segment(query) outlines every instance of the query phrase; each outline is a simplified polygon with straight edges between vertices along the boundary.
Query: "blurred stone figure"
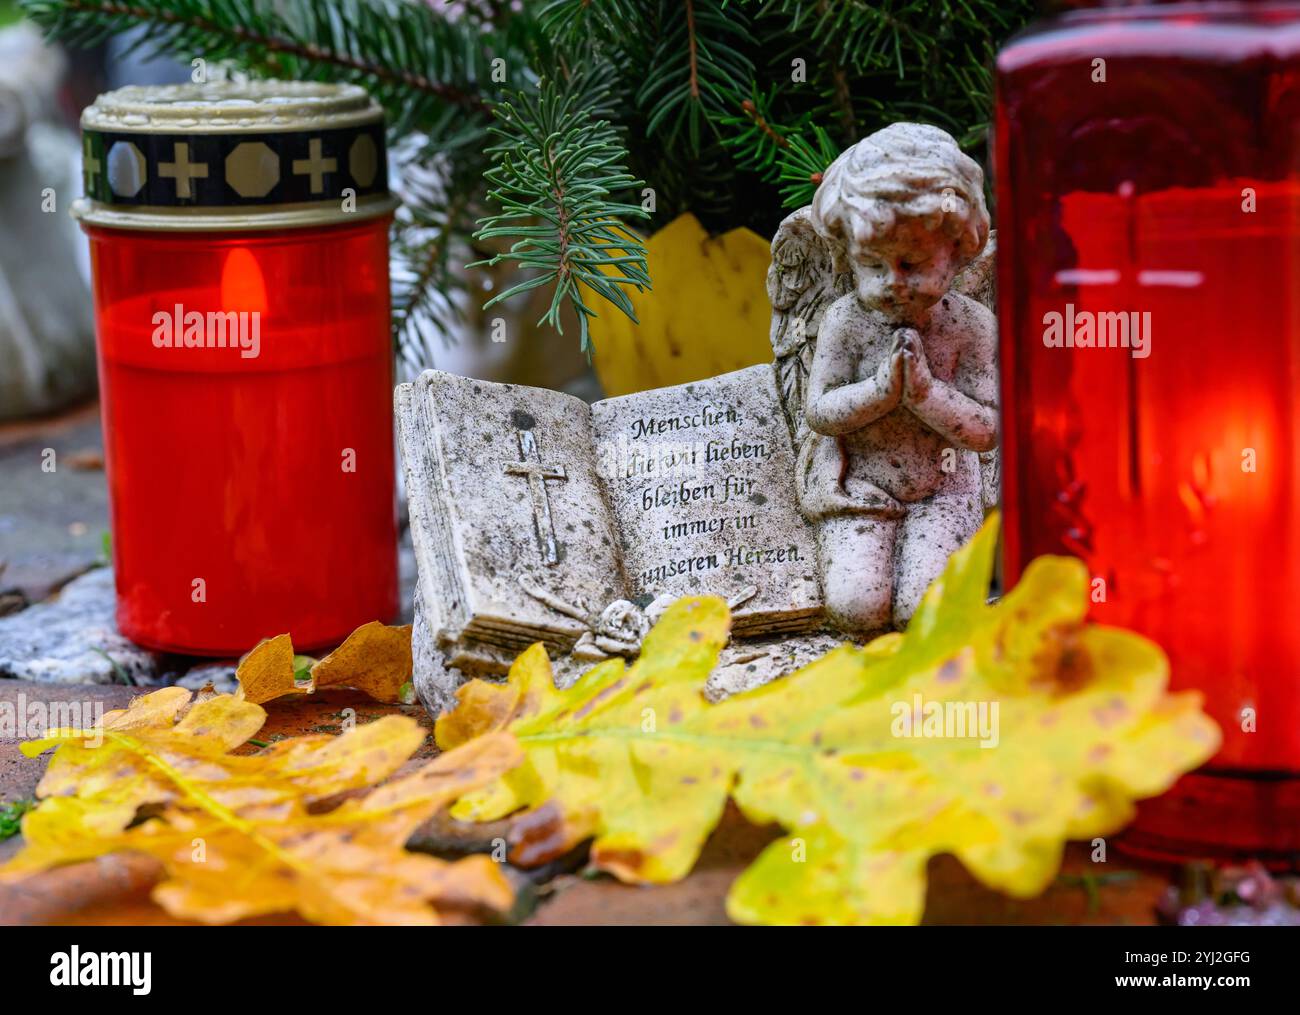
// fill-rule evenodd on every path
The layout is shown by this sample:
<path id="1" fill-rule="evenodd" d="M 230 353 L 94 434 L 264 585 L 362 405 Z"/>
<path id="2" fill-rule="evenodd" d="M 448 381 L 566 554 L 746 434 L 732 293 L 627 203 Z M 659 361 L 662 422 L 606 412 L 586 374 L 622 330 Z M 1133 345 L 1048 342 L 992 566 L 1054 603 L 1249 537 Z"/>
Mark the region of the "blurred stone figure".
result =
<path id="1" fill-rule="evenodd" d="M 35 28 L 21 23 L 0 32 L 0 420 L 53 411 L 90 394 L 95 388 L 95 357 L 90 293 L 78 260 L 83 247 L 80 231 L 67 213 L 71 202 L 81 194 L 80 153 L 76 134 L 56 121 L 55 95 L 66 64 L 59 51 L 45 46 Z"/>

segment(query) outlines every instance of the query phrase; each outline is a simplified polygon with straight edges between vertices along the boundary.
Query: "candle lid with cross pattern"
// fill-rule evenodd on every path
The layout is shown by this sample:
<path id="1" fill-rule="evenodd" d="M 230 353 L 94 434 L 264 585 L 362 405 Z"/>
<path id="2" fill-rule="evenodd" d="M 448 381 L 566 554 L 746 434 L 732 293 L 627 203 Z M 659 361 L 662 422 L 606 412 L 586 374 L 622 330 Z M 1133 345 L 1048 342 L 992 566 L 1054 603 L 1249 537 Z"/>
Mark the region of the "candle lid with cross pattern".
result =
<path id="1" fill-rule="evenodd" d="M 388 192 L 383 110 L 358 86 L 308 82 L 256 81 L 126 87 L 100 96 L 82 115 L 85 197 L 74 203 L 73 214 L 85 224 L 117 228 L 219 231 L 275 229 L 348 222 L 390 213 L 397 203 Z"/>

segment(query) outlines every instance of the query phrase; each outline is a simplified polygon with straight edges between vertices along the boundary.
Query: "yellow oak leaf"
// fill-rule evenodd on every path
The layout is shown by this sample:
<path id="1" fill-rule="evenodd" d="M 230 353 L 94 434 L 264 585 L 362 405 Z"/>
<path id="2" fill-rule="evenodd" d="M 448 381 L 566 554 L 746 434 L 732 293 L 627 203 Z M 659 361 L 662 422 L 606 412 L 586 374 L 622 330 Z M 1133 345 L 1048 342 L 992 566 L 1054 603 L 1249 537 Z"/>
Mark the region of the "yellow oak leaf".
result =
<path id="1" fill-rule="evenodd" d="M 1055 556 L 1035 560 L 1015 589 L 994 606 L 985 602 L 996 542 L 996 515 L 936 579 L 905 633 L 885 636 L 864 648 L 845 645 L 789 676 L 716 705 L 706 704 L 701 691 L 730 629 L 726 603 L 712 597 L 681 600 L 664 613 L 632 667 L 615 659 L 598 665 L 567 691 L 554 688 L 546 652 L 536 645 L 518 657 L 504 686 L 478 681 L 461 688 L 459 705 L 437 721 L 437 741 L 446 748 L 506 729 L 515 734 L 528 760 L 455 804 L 453 817 L 487 820 L 529 808 L 515 824 L 513 859 L 537 863 L 590 837 L 593 863 L 628 882 L 668 882 L 688 874 L 730 795 L 750 821 L 786 829 L 734 883 L 727 899 L 730 917 L 745 923 L 916 923 L 924 912 L 926 863 L 933 854 L 953 853 L 985 884 L 1022 898 L 1042 891 L 1056 873 L 1066 839 L 1112 833 L 1132 817 L 1134 800 L 1160 793 L 1215 752 L 1220 735 L 1194 693 L 1168 694 L 1166 658 L 1158 647 L 1133 633 L 1085 624 L 1088 576 L 1080 561 Z"/>
<path id="2" fill-rule="evenodd" d="M 166 745 L 169 750 L 185 755 L 174 760 L 179 767 L 195 767 L 240 745 L 259 730 L 267 717 L 260 707 L 228 695 L 192 700 L 191 691 L 171 686 L 133 699 L 127 709 L 106 712 L 100 724 L 88 731 L 64 728 L 49 730 L 42 738 L 20 744 L 20 751 L 32 758 L 54 747 L 59 747 L 37 787 L 37 797 L 60 801 L 59 805 L 82 814 L 79 833 L 89 840 L 122 831 L 142 804 L 170 800 L 175 789 L 159 768 L 126 747 L 142 739 Z M 52 812 L 44 810 L 39 818 L 31 811 L 34 825 L 45 821 Z M 73 834 L 66 845 L 75 852 L 80 838 Z"/>
<path id="3" fill-rule="evenodd" d="M 91 730 L 56 730 L 21 747 L 30 756 L 57 747 L 36 793 L 40 804 L 23 817 L 24 848 L 0 870 L 0 880 L 13 881 L 56 865 L 121 851 L 141 852 L 159 859 L 166 873 L 152 894 L 172 915 L 214 923 L 295 910 L 308 919 L 326 923 L 436 923 L 438 915 L 429 902 L 507 908 L 513 895 L 497 864 L 483 856 L 451 863 L 405 851 L 404 844 L 416 827 L 456 797 L 495 778 L 520 761 L 520 749 L 506 732 L 485 737 L 385 783 L 422 743 L 426 734 L 412 718 L 389 715 L 338 736 L 316 735 L 285 739 L 254 755 L 229 754 L 260 729 L 266 713 L 260 706 L 230 694 L 191 699 L 184 689 L 170 688 L 141 697 Z M 382 782 L 363 796 L 351 795 Z"/>
<path id="4" fill-rule="evenodd" d="M 346 687 L 358 689 L 378 701 L 410 703 L 414 695 L 406 693 L 412 673 L 411 625 L 392 627 L 376 621 L 365 624 L 353 631 L 341 645 L 318 662 L 294 654 L 291 638 L 286 634 L 262 641 L 240 661 L 236 673 L 240 697 L 258 704 L 291 694 L 312 693 L 324 687 Z M 305 664 L 311 665 L 309 679 L 299 679 L 298 674 Z"/>

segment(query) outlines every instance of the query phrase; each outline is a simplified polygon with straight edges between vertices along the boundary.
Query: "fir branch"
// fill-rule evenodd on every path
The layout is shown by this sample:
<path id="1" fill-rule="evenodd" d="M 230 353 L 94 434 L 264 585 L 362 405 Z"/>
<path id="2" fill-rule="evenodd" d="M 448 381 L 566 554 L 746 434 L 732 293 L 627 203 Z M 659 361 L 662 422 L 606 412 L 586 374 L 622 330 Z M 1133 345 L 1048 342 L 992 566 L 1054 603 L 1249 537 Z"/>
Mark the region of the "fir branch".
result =
<path id="1" fill-rule="evenodd" d="M 774 123 L 775 114 L 773 110 L 777 93 L 773 87 L 766 93 L 754 91 L 751 96 L 739 101 L 737 111 L 720 119 L 723 125 L 731 129 L 731 134 L 724 139 L 724 144 L 733 151 L 738 165 L 767 179 L 775 179 L 775 167 L 782 153 L 790 148 L 789 134 L 796 132 L 798 128 Z"/>
<path id="2" fill-rule="evenodd" d="M 964 3 L 939 0 L 804 0 L 767 0 L 766 9 L 779 11 L 788 17 L 790 32 L 807 34 L 822 48 L 832 47 L 846 55 L 848 62 L 858 71 L 874 68 L 886 62 L 893 64 L 900 78 L 906 76 L 908 63 L 904 61 L 904 52 L 914 53 L 925 49 L 935 41 L 930 26 L 944 23 L 952 18 L 952 8 L 965 8 Z"/>
<path id="3" fill-rule="evenodd" d="M 692 98 L 697 102 L 700 96 L 698 48 L 693 0 L 684 0 L 688 45 L 689 85 Z"/>
<path id="4" fill-rule="evenodd" d="M 830 62 L 830 74 L 834 86 L 833 101 L 839 112 L 839 121 L 842 135 L 846 144 L 853 144 L 857 139 L 857 118 L 852 101 L 851 90 L 846 72 L 839 61 L 840 47 L 836 46 Z"/>
<path id="5" fill-rule="evenodd" d="M 742 111 L 755 127 L 773 147 L 784 149 L 789 149 L 789 140 L 774 128 L 758 111 L 757 103 L 749 99 L 742 101 Z"/>
<path id="6" fill-rule="evenodd" d="M 189 61 L 197 56 L 212 62 L 228 61 L 254 74 L 361 83 L 386 106 L 396 130 L 424 127 L 448 106 L 486 123 L 490 105 L 482 83 L 488 81 L 493 35 L 470 19 L 452 22 L 441 17 L 425 4 L 388 0 L 296 0 L 288 5 L 271 0 L 21 0 L 24 11 L 51 35 L 75 45 L 90 46 L 111 35 L 137 30 L 130 49 Z M 506 61 L 522 68 L 526 60 Z"/>
<path id="7" fill-rule="evenodd" d="M 516 295 L 546 286 L 552 289 L 550 305 L 540 321 L 562 332 L 561 310 L 569 302 L 578 317 L 582 350 L 590 350 L 589 319 L 596 315 L 586 299 L 591 291 L 636 321 L 625 287 L 650 288 L 644 245 L 622 220 L 648 217 L 639 205 L 618 202 L 612 195 L 642 185 L 625 171 L 626 152 L 615 130 L 605 121 L 595 119 L 576 99 L 581 90 L 546 81 L 536 96 L 520 93 L 497 107 L 498 124 L 491 130 L 501 141 L 488 150 L 495 162 L 486 175 L 493 187 L 489 195 L 503 210 L 481 220 L 475 239 L 513 238 L 511 249 L 478 264 L 514 262 L 532 274 L 487 302 L 485 308 Z"/>
<path id="8" fill-rule="evenodd" d="M 537 21 L 550 37 L 567 45 L 586 44 L 616 44 L 625 45 L 643 40 L 646 21 L 644 0 L 546 0 L 537 14 Z"/>
<path id="9" fill-rule="evenodd" d="M 811 126 L 810 136 L 792 136 L 778 161 L 778 179 L 782 184 L 781 191 L 784 207 L 794 209 L 810 204 L 825 171 L 840 153 L 840 149 L 825 130 L 817 126 Z"/>
<path id="10" fill-rule="evenodd" d="M 768 180 L 780 183 L 784 208 L 798 208 L 810 202 L 825 170 L 841 151 L 827 131 L 805 117 L 793 127 L 775 125 L 770 120 L 775 91 L 765 95 L 757 93 L 741 102 L 741 115 L 728 117 L 724 122 L 738 130 L 727 142 L 728 146 L 739 149 L 738 157 L 747 168 L 758 173 Z"/>
<path id="11" fill-rule="evenodd" d="M 659 0 L 657 25 L 658 39 L 650 55 L 649 69 L 637 94 L 637 102 L 646 115 L 646 134 L 674 147 L 682 142 L 690 153 L 699 154 L 705 144 L 705 132 L 717 138 L 717 120 L 732 110 L 731 96 L 749 90 L 754 77 L 754 65 L 746 50 L 754 44 L 748 17 L 736 6 L 727 9 L 726 0 Z"/>

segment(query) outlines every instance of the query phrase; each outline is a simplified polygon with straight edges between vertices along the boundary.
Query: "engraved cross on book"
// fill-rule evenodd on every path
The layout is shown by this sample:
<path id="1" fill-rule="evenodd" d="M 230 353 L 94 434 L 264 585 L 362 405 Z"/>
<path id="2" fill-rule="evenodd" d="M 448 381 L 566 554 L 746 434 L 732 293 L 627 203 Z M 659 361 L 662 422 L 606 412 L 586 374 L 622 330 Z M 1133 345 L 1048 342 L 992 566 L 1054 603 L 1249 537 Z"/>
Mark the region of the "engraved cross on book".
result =
<path id="1" fill-rule="evenodd" d="M 533 430 L 518 430 L 517 435 L 521 461 L 504 463 L 503 469 L 506 474 L 526 477 L 533 508 L 538 543 L 544 562 L 549 565 L 559 564 L 557 542 L 545 483 L 546 479 L 563 480 L 568 478 L 563 466 L 541 464 Z"/>

